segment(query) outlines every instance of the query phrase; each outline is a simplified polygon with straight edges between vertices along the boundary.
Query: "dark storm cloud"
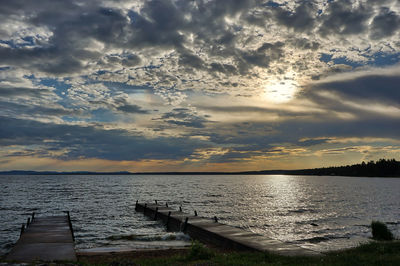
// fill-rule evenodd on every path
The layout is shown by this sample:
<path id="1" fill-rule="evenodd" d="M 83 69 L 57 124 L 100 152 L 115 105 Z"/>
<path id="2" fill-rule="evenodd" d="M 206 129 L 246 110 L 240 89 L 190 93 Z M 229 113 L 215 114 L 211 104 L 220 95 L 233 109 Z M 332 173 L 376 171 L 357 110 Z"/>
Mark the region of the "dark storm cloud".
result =
<path id="1" fill-rule="evenodd" d="M 164 113 L 159 120 L 163 121 L 166 123 L 178 126 L 182 126 L 194 128 L 204 128 L 206 122 L 209 122 L 206 118 L 205 116 L 201 116 L 199 115 L 195 112 L 194 111 L 187 108 L 175 108 L 170 112 Z"/>
<path id="2" fill-rule="evenodd" d="M 50 117 L 59 116 L 77 116 L 82 115 L 83 112 L 80 110 L 68 109 L 61 106 L 49 106 L 39 105 L 31 103 L 27 104 L 22 104 L 3 101 L 0 101 L 0 106 L 2 107 L 0 111 L 0 115 L 8 114 L 10 116 L 19 116 L 22 114 L 30 114 L 30 116 L 46 116 Z"/>
<path id="3" fill-rule="evenodd" d="M 126 105 L 118 106 L 116 109 L 123 112 L 130 113 L 143 114 L 147 114 L 150 112 L 146 110 L 143 110 L 140 106 L 131 104 L 124 104 Z"/>
<path id="4" fill-rule="evenodd" d="M 279 122 L 265 123 L 256 122 L 235 124 L 225 124 L 204 134 L 209 136 L 210 141 L 218 145 L 234 147 L 242 147 L 247 151 L 260 151 L 281 145 L 312 146 L 327 142 L 329 137 L 342 138 L 355 137 L 377 137 L 384 138 L 399 139 L 400 125 L 397 118 L 383 117 L 385 116 L 375 117 L 366 117 L 356 120 L 345 120 L 338 118 L 326 117 L 329 119 L 324 119 L 324 116 L 320 116 L 321 119 L 291 119 Z M 320 139 L 316 141 L 299 141 L 305 138 L 321 138 L 323 136 L 327 139 Z"/>
<path id="5" fill-rule="evenodd" d="M 256 66 L 264 68 L 269 68 L 270 63 L 278 60 L 283 57 L 284 53 L 283 48 L 285 44 L 281 42 L 274 43 L 265 43 L 255 50 L 244 51 L 240 51 L 236 59 L 240 73 L 245 75 L 251 67 Z"/>
<path id="6" fill-rule="evenodd" d="M 322 24 L 319 29 L 319 32 L 324 36 L 331 34 L 340 34 L 344 35 L 353 34 L 358 34 L 362 33 L 367 30 L 367 23 L 372 14 L 372 10 L 368 7 L 360 3 L 357 7 L 353 7 L 353 1 L 349 0 L 343 0 L 341 1 L 334 1 L 330 2 L 327 9 L 321 16 Z"/>
<path id="7" fill-rule="evenodd" d="M 58 150 L 63 149 L 67 149 L 68 153 L 62 157 L 63 159 L 88 158 L 96 158 L 114 160 L 164 159 L 176 159 L 189 156 L 196 148 L 203 146 L 199 141 L 191 141 L 187 139 L 177 138 L 158 138 L 148 139 L 139 135 L 133 136 L 122 130 L 105 130 L 90 126 L 62 125 L 38 122 L 29 120 L 15 119 L 4 117 L 0 117 L 0 145 L 4 147 L 12 145 L 39 145 L 46 146 L 46 150 L 51 149 Z M 51 140 L 51 142 L 43 142 L 43 140 Z"/>
<path id="8" fill-rule="evenodd" d="M 285 5 L 267 4 L 256 1 L 230 0 L 206 1 L 188 1 L 154 0 L 145 2 L 140 11 L 124 10 L 99 6 L 99 2 L 93 1 L 78 2 L 74 1 L 2 1 L 0 16 L 4 22 L 19 16 L 24 23 L 48 29 L 52 34 L 47 41 L 40 40 L 34 36 L 30 36 L 35 44 L 34 48 L 22 47 L 0 47 L 1 63 L 33 70 L 37 70 L 56 75 L 78 73 L 86 69 L 89 62 L 97 62 L 100 68 L 103 63 L 104 54 L 89 49 L 93 39 L 102 43 L 108 48 L 117 48 L 126 49 L 128 56 L 123 58 L 108 56 L 108 63 L 131 67 L 141 63 L 140 57 L 128 51 L 152 47 L 159 50 L 174 48 L 178 54 L 180 64 L 191 69 L 207 69 L 203 58 L 189 50 L 187 38 L 188 34 L 193 34 L 196 43 L 210 48 L 203 52 L 224 57 L 231 57 L 235 64 L 232 69 L 221 68 L 216 65 L 211 66 L 211 70 L 223 73 L 234 73 L 236 67 L 242 75 L 255 66 L 267 68 L 273 60 L 279 59 L 274 51 L 266 50 L 261 52 L 247 49 L 239 50 L 234 46 L 237 42 L 236 33 L 242 31 L 242 24 L 252 21 L 261 25 L 271 20 L 294 30 L 305 32 L 315 28 L 323 35 L 334 34 L 353 34 L 366 32 L 368 21 L 372 16 L 372 3 L 353 6 L 350 0 L 328 2 L 326 10 L 319 16 L 316 1 L 299 1 L 291 12 Z M 399 24 L 399 16 L 388 8 L 382 8 L 380 13 L 373 19 L 371 34 L 372 38 L 383 38 L 395 34 Z M 315 50 L 319 48 L 319 42 L 298 39 L 294 43 L 296 48 Z M 237 16 L 241 19 L 234 25 L 226 25 L 225 16 Z"/>
<path id="9" fill-rule="evenodd" d="M 49 95 L 53 92 L 52 91 L 48 89 L 43 89 L 37 88 L 33 89 L 33 88 L 13 87 L 8 86 L 0 85 L 0 97 L 15 97 L 19 96 L 32 97 L 37 97 L 45 95 Z"/>
<path id="10" fill-rule="evenodd" d="M 198 56 L 187 52 L 180 54 L 179 64 L 185 66 L 186 66 L 197 69 L 202 69 L 204 66 L 204 61 Z"/>
<path id="11" fill-rule="evenodd" d="M 316 6 L 313 1 L 304 1 L 299 4 L 293 12 L 286 10 L 281 7 L 275 7 L 275 17 L 278 23 L 286 26 L 286 27 L 294 29 L 296 31 L 305 31 L 310 30 L 314 28 L 315 22 Z"/>
<path id="12" fill-rule="evenodd" d="M 17 1 L 4 1 L 1 13 L 5 20 L 13 16 L 20 16 L 22 21 L 36 26 L 45 27 L 51 31 L 52 35 L 47 42 L 40 42 L 33 38 L 36 45 L 33 49 L 24 47 L 0 47 L 0 56 L 2 63 L 45 72 L 58 75 L 76 73 L 86 68 L 86 61 L 101 61 L 103 54 L 88 50 L 91 39 L 102 42 L 108 47 L 115 47 L 127 49 L 139 49 L 148 47 L 169 48 L 176 48 L 180 56 L 180 64 L 198 69 L 203 67 L 202 59 L 184 48 L 185 37 L 181 32 L 192 32 L 208 41 L 219 35 L 224 36 L 230 36 L 230 31 L 225 29 L 225 24 L 222 19 L 225 15 L 234 15 L 252 5 L 253 1 L 222 0 L 217 2 L 199 2 L 195 4 L 189 1 L 146 1 L 139 14 L 131 9 L 126 17 L 121 10 L 101 7 L 92 1 L 79 2 L 73 1 L 40 1 L 35 3 L 16 0 Z M 134 55 L 118 61 L 123 65 L 128 67 L 136 65 L 141 61 Z M 184 15 L 189 15 L 192 19 L 186 19 Z M 114 58 L 108 58 L 112 64 Z M 228 41 L 221 38 L 222 43 Z"/>
<path id="13" fill-rule="evenodd" d="M 386 37 L 391 36 L 397 31 L 399 30 L 400 26 L 400 16 L 395 12 L 386 7 L 382 7 L 379 14 L 373 19 L 371 31 L 370 36 L 374 39 L 381 39 Z"/>
<path id="14" fill-rule="evenodd" d="M 321 44 L 315 41 L 311 41 L 306 38 L 294 38 L 296 39 L 292 39 L 291 42 L 293 46 L 299 49 L 306 50 L 317 50 L 321 45 Z"/>
<path id="15" fill-rule="evenodd" d="M 237 70 L 237 68 L 235 66 L 228 64 L 215 63 L 217 62 L 210 64 L 210 68 L 211 72 L 218 72 L 223 73 L 229 75 L 234 75 L 238 73 Z"/>
<path id="16" fill-rule="evenodd" d="M 377 102 L 390 103 L 399 106 L 400 104 L 400 92 L 399 87 L 400 81 L 400 77 L 396 75 L 373 75 L 373 74 L 346 80 L 325 82 L 317 84 L 309 91 L 304 92 L 306 97 L 310 97 L 320 90 L 326 90 L 338 93 L 344 97 L 344 99 L 355 100 L 368 100 L 372 102 Z"/>

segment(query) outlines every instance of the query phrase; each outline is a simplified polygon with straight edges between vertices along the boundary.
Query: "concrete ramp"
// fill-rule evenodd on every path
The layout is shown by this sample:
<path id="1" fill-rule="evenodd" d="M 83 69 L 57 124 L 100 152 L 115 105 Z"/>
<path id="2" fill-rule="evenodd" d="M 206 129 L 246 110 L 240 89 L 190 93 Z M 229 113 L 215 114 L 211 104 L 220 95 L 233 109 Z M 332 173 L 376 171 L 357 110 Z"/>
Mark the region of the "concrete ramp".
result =
<path id="1" fill-rule="evenodd" d="M 74 247 L 74 242 L 72 228 L 70 223 L 69 216 L 52 216 L 50 217 L 36 217 L 23 232 L 16 244 L 6 258 L 8 261 L 28 262 L 39 261 L 75 261 L 77 260 Z"/>

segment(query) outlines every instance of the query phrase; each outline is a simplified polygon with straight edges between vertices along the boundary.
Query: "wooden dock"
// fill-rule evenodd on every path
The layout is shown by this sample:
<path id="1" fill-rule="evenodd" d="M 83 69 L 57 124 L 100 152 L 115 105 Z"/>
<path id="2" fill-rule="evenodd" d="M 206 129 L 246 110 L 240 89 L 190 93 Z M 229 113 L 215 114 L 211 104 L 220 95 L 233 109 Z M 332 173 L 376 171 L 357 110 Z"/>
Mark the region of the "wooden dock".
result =
<path id="1" fill-rule="evenodd" d="M 74 239 L 71 221 L 67 211 L 67 215 L 61 216 L 39 217 L 35 217 L 32 213 L 32 221 L 29 217 L 26 227 L 23 225 L 21 229 L 21 236 L 11 251 L 6 258 L 9 261 L 25 262 L 44 261 L 48 262 L 53 261 L 75 261 L 77 260 L 74 247 Z"/>
<path id="2" fill-rule="evenodd" d="M 219 223 L 216 217 L 213 219 L 199 217 L 196 212 L 192 215 L 182 212 L 182 208 L 178 211 L 168 207 L 168 204 L 162 205 L 157 203 L 152 204 L 136 202 L 136 206 L 135 210 L 153 219 L 162 221 L 170 231 L 181 231 L 187 234 L 192 238 L 202 242 L 230 249 L 267 252 L 288 256 L 321 256 L 321 253 L 292 244 L 273 239 L 260 235 L 235 227 Z"/>

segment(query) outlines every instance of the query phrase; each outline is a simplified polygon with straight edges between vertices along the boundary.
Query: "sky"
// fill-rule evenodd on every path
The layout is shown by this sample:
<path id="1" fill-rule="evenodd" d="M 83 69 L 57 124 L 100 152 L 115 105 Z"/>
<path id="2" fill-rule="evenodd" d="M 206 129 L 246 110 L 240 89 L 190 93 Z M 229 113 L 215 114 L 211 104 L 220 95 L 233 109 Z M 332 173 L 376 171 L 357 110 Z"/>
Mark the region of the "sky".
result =
<path id="1" fill-rule="evenodd" d="M 400 0 L 300 0 L 292 1 L 274 0 L 106 0 L 102 1 L 86 0 L 0 0 L 0 170 L 113 171 L 153 172 L 158 171 L 235 171 L 281 169 L 299 169 L 351 164 L 383 158 L 400 158 Z"/>

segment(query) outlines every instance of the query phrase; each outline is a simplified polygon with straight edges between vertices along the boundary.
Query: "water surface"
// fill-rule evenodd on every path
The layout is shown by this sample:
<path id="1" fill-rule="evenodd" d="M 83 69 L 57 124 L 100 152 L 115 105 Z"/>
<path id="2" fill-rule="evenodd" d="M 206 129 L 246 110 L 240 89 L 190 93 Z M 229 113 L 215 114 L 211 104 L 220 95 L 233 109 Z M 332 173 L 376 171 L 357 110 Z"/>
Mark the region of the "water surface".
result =
<path id="1" fill-rule="evenodd" d="M 178 209 L 180 204 L 185 212 L 197 210 L 200 216 L 211 217 L 217 216 L 220 222 L 236 226 L 277 239 L 321 251 L 339 249 L 354 246 L 361 242 L 366 242 L 371 235 L 369 225 L 372 220 L 379 220 L 387 223 L 398 238 L 400 234 L 400 179 L 392 178 L 377 178 L 264 175 L 212 175 L 190 176 L 158 175 L 73 175 L 41 176 L 0 176 L 0 253 L 7 253 L 18 238 L 21 225 L 33 211 L 40 215 L 59 215 L 65 210 L 70 210 L 75 231 L 77 248 L 120 247 L 147 248 L 177 246 L 188 244 L 186 236 L 179 233 L 167 233 L 161 224 L 150 220 L 134 210 L 136 200 L 168 202 L 170 206 Z"/>

